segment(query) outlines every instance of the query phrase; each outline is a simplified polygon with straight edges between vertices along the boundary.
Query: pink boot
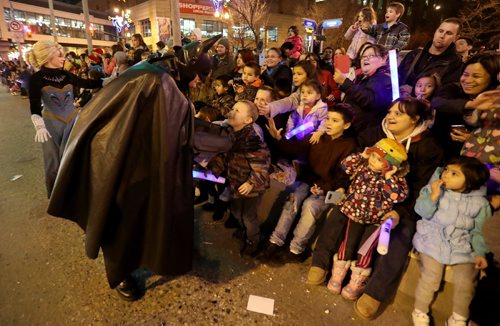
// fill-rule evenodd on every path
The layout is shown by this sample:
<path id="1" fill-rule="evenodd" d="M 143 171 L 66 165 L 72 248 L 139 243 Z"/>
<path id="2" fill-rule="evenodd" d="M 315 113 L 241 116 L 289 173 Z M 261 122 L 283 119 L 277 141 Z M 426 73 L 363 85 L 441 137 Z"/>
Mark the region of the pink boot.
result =
<path id="1" fill-rule="evenodd" d="M 338 260 L 336 253 L 334 256 L 334 261 L 332 271 L 332 275 L 327 285 L 328 290 L 336 294 L 341 294 L 341 289 L 342 283 L 351 264 L 351 261 Z"/>
<path id="2" fill-rule="evenodd" d="M 357 262 L 353 261 L 351 265 L 351 278 L 348 285 L 342 289 L 341 295 L 346 299 L 351 300 L 355 300 L 360 297 L 364 290 L 365 289 L 367 280 L 371 272 L 371 268 L 367 268 L 365 269 L 355 266 Z"/>

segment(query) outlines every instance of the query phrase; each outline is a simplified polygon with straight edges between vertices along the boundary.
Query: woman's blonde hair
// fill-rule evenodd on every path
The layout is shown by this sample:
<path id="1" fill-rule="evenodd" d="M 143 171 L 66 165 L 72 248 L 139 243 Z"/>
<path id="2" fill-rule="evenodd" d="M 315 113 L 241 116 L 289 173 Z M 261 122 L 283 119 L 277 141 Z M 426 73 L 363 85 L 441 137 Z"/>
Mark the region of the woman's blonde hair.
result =
<path id="1" fill-rule="evenodd" d="M 26 56 L 27 63 L 37 69 L 39 69 L 45 65 L 49 60 L 60 53 L 63 53 L 63 49 L 62 46 L 55 42 L 50 40 L 42 40 L 34 44 L 32 50 L 28 52 Z"/>

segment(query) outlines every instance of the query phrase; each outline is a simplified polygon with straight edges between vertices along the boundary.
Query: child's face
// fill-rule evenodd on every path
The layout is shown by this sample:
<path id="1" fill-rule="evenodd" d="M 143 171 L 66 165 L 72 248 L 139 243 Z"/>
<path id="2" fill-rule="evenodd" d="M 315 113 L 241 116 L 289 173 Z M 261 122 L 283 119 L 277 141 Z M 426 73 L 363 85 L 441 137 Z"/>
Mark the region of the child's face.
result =
<path id="1" fill-rule="evenodd" d="M 401 14 L 398 14 L 394 8 L 388 7 L 386 10 L 385 18 L 386 22 L 396 22 L 400 15 Z"/>
<path id="2" fill-rule="evenodd" d="M 255 71 L 250 67 L 246 66 L 243 70 L 242 79 L 245 84 L 245 85 L 249 85 L 253 83 L 253 82 L 257 80 L 257 75 Z"/>
<path id="3" fill-rule="evenodd" d="M 441 176 L 441 180 L 444 182 L 444 186 L 446 189 L 458 192 L 463 192 L 465 189 L 465 177 L 459 165 L 451 164 L 445 167 Z"/>
<path id="4" fill-rule="evenodd" d="M 249 108 L 245 103 L 241 102 L 237 102 L 233 107 L 232 111 L 228 115 L 228 124 L 236 131 L 240 130 L 247 125 L 253 122 L 251 117 L 249 113 Z"/>
<path id="5" fill-rule="evenodd" d="M 272 101 L 272 99 L 270 91 L 266 90 L 258 90 L 255 97 L 254 102 L 258 107 L 260 106 L 264 106 L 268 104 Z"/>
<path id="6" fill-rule="evenodd" d="M 372 171 L 377 172 L 382 172 L 386 166 L 386 163 L 384 159 L 377 153 L 372 151 L 368 159 L 368 166 Z"/>
<path id="7" fill-rule="evenodd" d="M 332 138 L 336 138 L 342 135 L 344 131 L 350 127 L 350 123 L 346 122 L 345 122 L 343 117 L 340 113 L 336 112 L 328 112 L 327 116 L 326 125 L 326 134 L 332 137 Z"/>
<path id="8" fill-rule="evenodd" d="M 217 95 L 221 95 L 226 93 L 228 91 L 228 87 L 225 87 L 220 80 L 215 80 L 213 84 L 213 88 Z"/>
<path id="9" fill-rule="evenodd" d="M 427 77 L 423 77 L 418 80 L 415 86 L 415 93 L 416 97 L 425 99 L 429 99 L 433 93 L 435 89 L 435 82 L 433 78 Z"/>
<path id="10" fill-rule="evenodd" d="M 317 92 L 313 87 L 307 86 L 302 86 L 300 91 L 301 101 L 305 106 L 311 107 L 315 105 L 316 103 L 321 97 L 320 93 Z"/>
<path id="11" fill-rule="evenodd" d="M 307 79 L 307 75 L 305 70 L 301 67 L 294 67 L 293 72 L 293 82 L 296 87 L 298 87 L 302 85 Z"/>

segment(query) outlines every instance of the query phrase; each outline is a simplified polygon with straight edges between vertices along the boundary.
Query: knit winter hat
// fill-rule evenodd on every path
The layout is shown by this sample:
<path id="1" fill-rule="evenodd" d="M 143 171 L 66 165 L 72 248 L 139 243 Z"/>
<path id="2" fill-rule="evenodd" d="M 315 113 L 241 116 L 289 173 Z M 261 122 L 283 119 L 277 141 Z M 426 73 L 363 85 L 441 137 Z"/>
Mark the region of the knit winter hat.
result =
<path id="1" fill-rule="evenodd" d="M 200 28 L 194 28 L 191 32 L 196 38 L 195 40 L 191 40 L 194 41 L 201 41 L 202 39 L 202 32 Z"/>
<path id="2" fill-rule="evenodd" d="M 377 153 L 391 165 L 398 167 L 402 164 L 401 163 L 407 160 L 407 154 L 403 145 L 397 141 L 389 138 L 383 138 L 374 145 L 370 150 Z"/>
<path id="3" fill-rule="evenodd" d="M 230 44 L 228 39 L 223 37 L 224 38 L 218 39 L 220 40 L 216 43 L 222 45 L 229 51 L 230 47 Z"/>
<path id="4" fill-rule="evenodd" d="M 88 58 L 92 64 L 100 64 L 101 62 L 100 58 L 97 56 L 93 54 L 89 54 L 91 55 L 88 55 Z"/>
<path id="5" fill-rule="evenodd" d="M 103 55 L 104 53 L 103 49 L 99 48 L 95 49 L 92 51 L 99 54 L 99 55 Z"/>

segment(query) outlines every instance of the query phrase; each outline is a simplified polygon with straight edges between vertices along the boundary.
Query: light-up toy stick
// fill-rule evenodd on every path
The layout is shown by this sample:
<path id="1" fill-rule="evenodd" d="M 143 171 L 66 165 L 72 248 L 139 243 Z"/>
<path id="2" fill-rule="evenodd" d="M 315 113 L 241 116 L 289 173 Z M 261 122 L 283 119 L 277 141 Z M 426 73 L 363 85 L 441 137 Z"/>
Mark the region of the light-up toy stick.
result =
<path id="1" fill-rule="evenodd" d="M 209 172 L 206 173 L 206 176 L 204 172 L 193 170 L 192 173 L 193 178 L 195 178 L 210 181 L 218 183 L 224 184 L 226 180 L 225 179 L 224 177 L 217 177 L 211 173 Z"/>
<path id="2" fill-rule="evenodd" d="M 380 231 L 377 249 L 377 252 L 381 255 L 386 255 L 388 251 L 388 248 L 390 240 L 390 233 L 392 228 L 393 222 L 394 221 L 392 217 L 388 219 L 380 226 Z"/>
<path id="3" fill-rule="evenodd" d="M 307 135 L 309 133 L 314 129 L 314 125 L 312 121 L 308 121 L 310 122 L 305 123 L 294 129 L 285 134 L 285 137 L 287 140 L 298 134 L 303 132 L 304 134 L 303 136 Z"/>
<path id="4" fill-rule="evenodd" d="M 399 91 L 398 66 L 397 68 L 397 54 L 396 50 L 390 50 L 389 53 L 389 57 L 390 73 L 391 77 L 392 93 L 392 101 L 396 100 L 400 96 Z"/>

